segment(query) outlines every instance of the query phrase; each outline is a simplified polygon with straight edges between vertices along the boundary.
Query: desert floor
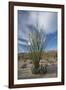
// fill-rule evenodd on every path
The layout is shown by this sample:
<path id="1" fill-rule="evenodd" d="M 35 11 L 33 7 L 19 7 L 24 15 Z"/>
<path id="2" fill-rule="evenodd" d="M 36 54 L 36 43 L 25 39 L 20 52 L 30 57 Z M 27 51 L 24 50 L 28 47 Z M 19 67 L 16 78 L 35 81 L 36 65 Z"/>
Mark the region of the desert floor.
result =
<path id="1" fill-rule="evenodd" d="M 31 70 L 32 64 L 30 60 L 28 60 L 25 62 L 22 60 L 18 60 L 18 79 L 26 79 L 39 78 L 52 78 L 57 77 L 57 64 L 55 63 L 51 63 L 53 64 L 48 63 L 47 69 L 47 73 L 43 74 L 32 74 Z M 42 63 L 43 64 L 47 63 L 43 60 Z"/>

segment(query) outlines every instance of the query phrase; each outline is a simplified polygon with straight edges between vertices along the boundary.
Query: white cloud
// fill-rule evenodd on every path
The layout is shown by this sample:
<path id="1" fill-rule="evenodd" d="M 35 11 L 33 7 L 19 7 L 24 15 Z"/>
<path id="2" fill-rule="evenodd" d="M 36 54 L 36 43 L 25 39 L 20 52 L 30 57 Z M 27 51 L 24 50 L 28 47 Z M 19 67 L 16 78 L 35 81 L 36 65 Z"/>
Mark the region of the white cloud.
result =
<path id="1" fill-rule="evenodd" d="M 30 11 L 29 19 L 28 23 L 30 24 L 34 24 L 35 25 L 38 19 L 39 28 L 44 28 L 42 29 L 46 31 L 46 33 L 51 33 L 56 31 L 57 29 L 57 13 L 53 12 L 32 12 Z"/>

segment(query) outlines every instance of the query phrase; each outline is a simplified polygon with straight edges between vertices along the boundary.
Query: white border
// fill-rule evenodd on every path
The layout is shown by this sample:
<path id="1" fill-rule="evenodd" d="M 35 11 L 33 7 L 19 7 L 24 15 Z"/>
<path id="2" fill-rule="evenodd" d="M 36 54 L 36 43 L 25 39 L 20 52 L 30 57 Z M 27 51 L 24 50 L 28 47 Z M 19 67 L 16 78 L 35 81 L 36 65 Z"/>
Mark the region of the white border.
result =
<path id="1" fill-rule="evenodd" d="M 37 83 L 41 83 L 54 82 L 61 82 L 61 9 L 59 8 L 60 9 L 52 8 L 41 8 L 37 7 L 39 8 L 35 7 L 31 7 L 21 6 L 14 6 L 14 84 L 24 84 Z M 17 32 L 18 32 L 17 28 L 18 30 L 17 25 L 18 27 L 17 18 L 17 10 L 27 10 L 40 11 L 47 11 L 58 12 L 58 77 L 56 78 L 47 78 L 33 79 L 28 79 L 18 80 L 18 67 L 17 64 L 18 66 L 17 53 Z"/>

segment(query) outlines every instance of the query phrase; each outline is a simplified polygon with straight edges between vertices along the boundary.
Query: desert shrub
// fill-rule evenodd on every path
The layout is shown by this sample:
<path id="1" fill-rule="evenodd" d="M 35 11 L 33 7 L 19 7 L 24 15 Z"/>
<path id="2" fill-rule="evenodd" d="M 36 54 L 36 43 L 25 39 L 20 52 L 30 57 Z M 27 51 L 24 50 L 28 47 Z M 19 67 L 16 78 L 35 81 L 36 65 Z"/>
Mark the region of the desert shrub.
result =
<path id="1" fill-rule="evenodd" d="M 41 65 L 40 68 L 40 74 L 43 74 L 47 72 L 47 65 L 43 65 L 45 66 Z"/>
<path id="2" fill-rule="evenodd" d="M 39 68 L 32 67 L 31 70 L 33 74 L 39 74 L 40 72 Z"/>
<path id="3" fill-rule="evenodd" d="M 47 71 L 47 65 L 42 66 L 44 65 L 40 65 L 39 68 L 32 67 L 32 69 L 31 69 L 33 74 L 45 74 Z"/>

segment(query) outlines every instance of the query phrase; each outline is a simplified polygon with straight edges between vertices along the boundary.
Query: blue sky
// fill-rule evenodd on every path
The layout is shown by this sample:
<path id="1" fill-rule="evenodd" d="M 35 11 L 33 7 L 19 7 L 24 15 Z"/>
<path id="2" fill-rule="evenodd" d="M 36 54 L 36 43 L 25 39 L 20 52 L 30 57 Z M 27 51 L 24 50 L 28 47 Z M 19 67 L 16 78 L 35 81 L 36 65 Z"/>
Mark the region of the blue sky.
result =
<path id="1" fill-rule="evenodd" d="M 27 49 L 28 34 L 29 32 L 33 32 L 31 31 L 35 29 L 30 27 L 32 26 L 36 26 L 37 21 L 38 23 L 38 27 L 41 28 L 42 28 L 42 31 L 43 29 L 46 34 L 47 38 L 47 43 L 48 41 L 46 48 L 45 49 L 46 51 L 51 50 L 57 50 L 57 12 L 53 12 L 39 11 L 30 11 L 18 10 L 17 14 L 18 12 L 18 53 L 25 52 L 29 51 Z"/>

